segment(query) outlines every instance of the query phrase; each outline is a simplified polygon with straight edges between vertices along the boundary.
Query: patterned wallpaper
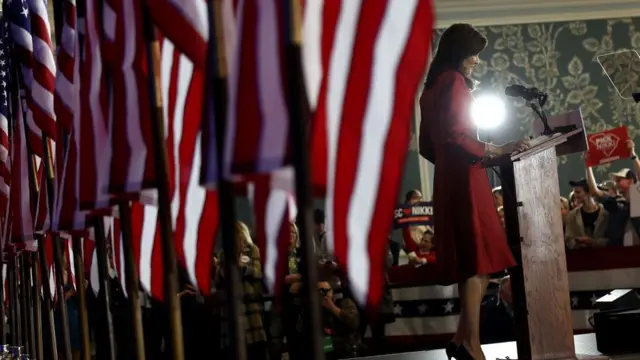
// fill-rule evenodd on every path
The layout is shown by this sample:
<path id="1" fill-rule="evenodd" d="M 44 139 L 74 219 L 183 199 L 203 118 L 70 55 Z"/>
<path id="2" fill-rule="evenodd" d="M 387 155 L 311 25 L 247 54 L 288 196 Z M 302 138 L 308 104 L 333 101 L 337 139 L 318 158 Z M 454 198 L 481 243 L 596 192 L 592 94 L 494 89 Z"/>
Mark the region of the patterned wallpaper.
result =
<path id="1" fill-rule="evenodd" d="M 595 56 L 625 49 L 640 50 L 640 17 L 626 19 L 600 20 L 482 27 L 478 29 L 489 39 L 489 45 L 481 55 L 481 63 L 476 67 L 474 78 L 481 81 L 477 92 L 493 91 L 500 94 L 506 85 L 520 84 L 541 89 L 550 95 L 545 109 L 549 115 L 558 114 L 581 106 L 587 132 L 596 132 L 623 124 L 627 126 L 631 137 L 635 138 L 637 145 L 640 132 L 640 106 L 627 99 L 622 99 L 612 86 Z M 531 135 L 532 121 L 539 121 L 523 101 L 507 98 L 509 118 L 506 124 L 492 135 L 492 139 L 498 143 L 514 140 Z M 567 195 L 570 190 L 567 182 L 572 179 L 584 177 L 584 166 L 579 153 L 558 158 L 561 193 Z M 406 166 L 402 194 L 411 188 L 419 187 L 419 174 L 415 139 L 410 146 L 411 151 Z M 630 161 L 619 161 L 610 166 L 596 167 L 596 177 L 605 178 L 608 171 L 631 166 Z M 627 76 L 636 91 L 640 90 L 640 83 L 637 76 L 619 73 L 618 76 Z M 627 68 L 640 74 L 640 62 L 636 61 L 628 64 Z M 437 30 L 435 35 L 436 41 L 443 30 Z"/>

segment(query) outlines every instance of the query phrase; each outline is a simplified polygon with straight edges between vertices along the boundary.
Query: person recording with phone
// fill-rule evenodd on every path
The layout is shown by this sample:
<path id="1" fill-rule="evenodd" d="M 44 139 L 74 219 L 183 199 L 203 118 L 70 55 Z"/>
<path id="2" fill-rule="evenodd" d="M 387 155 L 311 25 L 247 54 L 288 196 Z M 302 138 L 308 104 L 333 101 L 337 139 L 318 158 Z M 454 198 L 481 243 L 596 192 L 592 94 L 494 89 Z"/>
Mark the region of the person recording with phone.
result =
<path id="1" fill-rule="evenodd" d="M 340 299 L 336 299 L 331 285 L 328 281 L 319 281 L 317 284 L 318 294 L 321 298 L 323 327 L 324 333 L 330 343 L 330 348 L 327 355 L 327 359 L 348 358 L 357 357 L 361 348 L 361 339 L 359 331 L 360 317 L 358 309 L 354 301 L 350 298 L 346 296 Z M 327 340 L 324 345 L 327 346 Z"/>

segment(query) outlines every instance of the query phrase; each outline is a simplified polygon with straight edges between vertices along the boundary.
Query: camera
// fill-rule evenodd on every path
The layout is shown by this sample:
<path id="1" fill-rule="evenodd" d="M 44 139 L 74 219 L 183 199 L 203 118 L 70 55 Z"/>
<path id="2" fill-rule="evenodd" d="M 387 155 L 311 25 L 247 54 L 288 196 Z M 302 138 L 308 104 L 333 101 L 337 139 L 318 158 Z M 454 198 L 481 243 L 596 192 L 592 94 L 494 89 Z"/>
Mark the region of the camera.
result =
<path id="1" fill-rule="evenodd" d="M 319 288 L 318 290 L 321 295 L 323 296 L 327 296 L 329 293 L 330 289 L 324 288 Z"/>

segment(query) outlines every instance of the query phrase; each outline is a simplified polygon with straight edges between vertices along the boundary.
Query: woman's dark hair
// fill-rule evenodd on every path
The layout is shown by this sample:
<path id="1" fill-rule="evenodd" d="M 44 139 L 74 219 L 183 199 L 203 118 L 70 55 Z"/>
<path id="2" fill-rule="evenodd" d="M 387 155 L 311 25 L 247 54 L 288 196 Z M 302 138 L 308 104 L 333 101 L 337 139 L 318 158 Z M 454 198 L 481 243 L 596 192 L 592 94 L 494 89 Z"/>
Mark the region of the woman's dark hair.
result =
<path id="1" fill-rule="evenodd" d="M 434 85 L 438 75 L 445 71 L 450 70 L 459 71 L 463 61 L 470 56 L 476 55 L 483 51 L 487 45 L 487 39 L 477 30 L 471 24 L 454 24 L 445 31 L 440 38 L 437 50 L 429 69 L 425 86 L 427 89 Z M 473 89 L 473 81 L 462 74 L 465 78 L 468 88 Z"/>

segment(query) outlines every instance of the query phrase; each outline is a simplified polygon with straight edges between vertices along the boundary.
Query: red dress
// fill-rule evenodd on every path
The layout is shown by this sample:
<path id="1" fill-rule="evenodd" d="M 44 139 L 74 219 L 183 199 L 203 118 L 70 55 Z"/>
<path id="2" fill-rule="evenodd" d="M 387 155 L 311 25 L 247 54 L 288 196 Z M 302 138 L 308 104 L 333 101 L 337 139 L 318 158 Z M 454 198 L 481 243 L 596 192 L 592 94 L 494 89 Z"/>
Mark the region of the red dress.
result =
<path id="1" fill-rule="evenodd" d="M 420 154 L 435 165 L 433 198 L 434 212 L 434 229 L 437 233 L 435 239 L 438 256 L 437 266 L 439 283 L 443 285 L 456 283 L 478 274 L 491 274 L 516 265 L 510 249 L 495 206 L 487 174 L 480 160 L 484 154 L 484 143 L 477 140 L 477 129 L 472 122 L 470 115 L 470 106 L 473 99 L 462 75 L 455 71 L 447 71 L 439 75 L 434 86 L 424 90 L 420 100 L 422 120 L 420 126 Z"/>

